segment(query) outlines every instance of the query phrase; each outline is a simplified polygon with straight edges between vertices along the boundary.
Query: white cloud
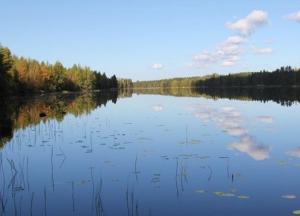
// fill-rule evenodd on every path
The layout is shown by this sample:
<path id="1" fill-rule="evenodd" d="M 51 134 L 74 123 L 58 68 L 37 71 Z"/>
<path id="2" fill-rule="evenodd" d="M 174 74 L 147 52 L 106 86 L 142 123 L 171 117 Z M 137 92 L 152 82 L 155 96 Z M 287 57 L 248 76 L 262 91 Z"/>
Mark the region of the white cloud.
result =
<path id="1" fill-rule="evenodd" d="M 226 60 L 222 62 L 222 66 L 229 67 L 233 66 L 237 63 L 234 61 Z"/>
<path id="2" fill-rule="evenodd" d="M 294 21 L 299 22 L 300 24 L 300 11 L 298 11 L 298 12 L 290 14 L 289 16 L 288 14 L 288 19 Z"/>
<path id="3" fill-rule="evenodd" d="M 213 54 L 212 54 L 207 51 L 205 51 L 199 54 L 194 56 L 194 60 L 201 62 L 206 63 L 214 62 L 215 60 L 215 56 L 214 58 Z"/>
<path id="4" fill-rule="evenodd" d="M 163 65 L 159 63 L 156 63 L 152 65 L 152 69 L 159 70 L 163 69 L 164 66 Z"/>
<path id="5" fill-rule="evenodd" d="M 268 21 L 268 16 L 267 12 L 259 10 L 253 10 L 249 15 L 244 18 L 238 20 L 234 22 L 228 22 L 226 25 L 226 27 L 233 30 L 237 30 L 244 36 L 248 36 L 254 31 L 256 27 L 266 24 Z"/>
<path id="6" fill-rule="evenodd" d="M 242 19 L 238 20 L 235 22 L 227 22 L 226 27 L 230 29 L 239 31 L 240 35 L 236 35 L 228 37 L 225 41 L 216 46 L 215 50 L 210 52 L 205 50 L 201 53 L 194 56 L 194 62 L 193 66 L 200 67 L 206 67 L 210 65 L 219 63 L 225 67 L 229 67 L 233 66 L 237 64 L 241 58 L 241 55 L 244 53 L 243 46 L 247 41 L 248 38 L 255 29 L 259 26 L 266 24 L 268 21 L 268 16 L 267 12 L 259 10 L 253 10 L 249 15 Z M 264 48 L 262 49 L 255 49 L 256 53 L 265 54 L 274 51 L 270 48 Z"/>
<path id="7" fill-rule="evenodd" d="M 242 37 L 240 36 L 233 36 L 229 37 L 226 41 L 226 43 L 232 44 L 236 44 L 236 45 L 240 44 L 246 40 Z"/>
<path id="8" fill-rule="evenodd" d="M 226 59 L 222 62 L 222 66 L 229 67 L 236 65 L 238 61 L 240 58 L 239 56 L 232 56 Z"/>
<path id="9" fill-rule="evenodd" d="M 265 24 L 268 22 L 268 16 L 267 12 L 259 10 L 254 10 L 247 16 L 234 22 L 229 22 L 225 24 L 226 27 L 233 30 L 237 30 L 239 33 L 239 35 L 230 36 L 216 47 L 213 51 L 208 51 L 206 50 L 201 53 L 194 56 L 194 63 L 190 66 L 199 67 L 206 67 L 212 65 L 219 64 L 225 67 L 230 67 L 236 65 L 240 60 L 244 52 L 244 44 L 248 42 L 248 38 L 250 37 L 252 32 L 254 32 L 256 28 Z M 263 48 L 261 49 L 255 49 L 255 53 L 264 54 L 271 53 L 273 52 L 272 48 Z"/>
<path id="10" fill-rule="evenodd" d="M 242 53 L 241 46 L 244 43 L 245 39 L 240 36 L 230 36 L 223 42 L 216 47 L 215 51 L 212 52 L 204 51 L 201 53 L 194 56 L 194 59 L 198 65 L 205 66 L 206 66 L 213 63 L 222 62 L 221 64 L 224 66 L 232 66 L 236 64 L 240 58 L 239 55 Z"/>
<path id="11" fill-rule="evenodd" d="M 265 44 L 272 44 L 273 43 L 273 39 L 269 38 L 270 39 L 266 39 L 265 42 L 264 40 Z"/>
<path id="12" fill-rule="evenodd" d="M 245 42 L 245 39 L 240 36 L 232 36 L 230 37 L 229 37 L 219 46 L 217 50 L 217 54 L 219 55 L 222 60 L 222 65 L 225 66 L 233 66 L 239 61 L 241 53 L 242 53 L 241 45 Z"/>
<path id="13" fill-rule="evenodd" d="M 273 49 L 269 47 L 265 47 L 267 48 L 254 48 L 253 51 L 255 54 L 269 54 L 273 53 Z"/>

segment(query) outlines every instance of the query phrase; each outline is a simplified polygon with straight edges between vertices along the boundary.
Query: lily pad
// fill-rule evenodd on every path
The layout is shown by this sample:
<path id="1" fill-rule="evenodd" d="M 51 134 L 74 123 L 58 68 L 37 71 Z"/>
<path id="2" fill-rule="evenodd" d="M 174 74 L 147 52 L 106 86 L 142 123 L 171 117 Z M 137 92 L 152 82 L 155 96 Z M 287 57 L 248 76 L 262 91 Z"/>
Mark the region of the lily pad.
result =
<path id="1" fill-rule="evenodd" d="M 198 158 L 202 160 L 210 158 L 210 156 L 199 156 Z"/>
<path id="2" fill-rule="evenodd" d="M 218 196 L 221 196 L 225 193 L 223 192 L 214 192 L 214 194 Z"/>
<path id="3" fill-rule="evenodd" d="M 233 197 L 236 195 L 232 193 L 218 192 L 214 192 L 215 195 L 222 197 Z"/>
<path id="4" fill-rule="evenodd" d="M 243 195 L 239 195 L 238 198 L 241 199 L 249 199 L 251 197 Z"/>
<path id="5" fill-rule="evenodd" d="M 192 144 L 200 144 L 202 142 L 199 140 L 193 139 L 189 142 Z"/>
<path id="6" fill-rule="evenodd" d="M 293 213 L 295 215 L 300 215 L 300 210 L 294 210 Z"/>
<path id="7" fill-rule="evenodd" d="M 228 197 L 234 197 L 236 195 L 232 193 L 225 193 L 221 196 Z"/>
<path id="8" fill-rule="evenodd" d="M 281 161 L 278 161 L 278 165 L 281 165 L 282 166 L 287 164 L 287 162 L 283 160 L 279 160 Z"/>

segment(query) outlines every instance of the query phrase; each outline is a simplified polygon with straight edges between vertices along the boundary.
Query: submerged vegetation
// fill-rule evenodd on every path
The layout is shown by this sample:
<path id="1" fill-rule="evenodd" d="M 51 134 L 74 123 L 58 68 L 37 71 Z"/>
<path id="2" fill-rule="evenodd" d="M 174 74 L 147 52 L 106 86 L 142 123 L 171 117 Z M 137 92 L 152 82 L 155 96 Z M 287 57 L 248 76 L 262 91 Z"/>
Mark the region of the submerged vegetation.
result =
<path id="1" fill-rule="evenodd" d="M 19 97 L 10 97 L 0 104 L 0 206 L 0 215 L 135 215 L 165 215 L 165 206 L 161 206 L 159 197 L 170 201 L 167 206 L 176 206 L 169 211 L 171 215 L 183 215 L 191 209 L 190 202 L 194 207 L 195 211 L 212 212 L 217 209 L 216 215 L 222 215 L 222 211 L 214 206 L 230 205 L 237 206 L 232 212 L 240 212 L 239 206 L 247 206 L 247 215 L 259 215 L 262 208 L 254 208 L 260 198 L 273 197 L 275 199 L 265 199 L 268 206 L 283 203 L 288 207 L 280 208 L 281 212 L 297 213 L 295 202 L 300 195 L 294 190 L 297 186 L 298 152 L 297 144 L 291 149 L 287 145 L 287 155 L 278 141 L 274 147 L 275 153 L 271 152 L 268 136 L 273 136 L 275 132 L 286 133 L 287 137 L 279 142 L 284 142 L 294 135 L 292 128 L 297 122 L 297 118 L 291 119 L 291 123 L 279 129 L 281 111 L 288 109 L 278 106 L 275 111 L 272 104 L 263 105 L 258 103 L 251 103 L 254 109 L 243 109 L 246 103 L 235 101 L 216 101 L 201 99 L 182 99 L 166 97 L 141 96 L 142 100 L 126 99 L 116 105 L 117 97 L 132 96 L 132 88 L 122 92 L 110 91 L 75 93 L 56 93 Z M 168 94 L 180 96 L 196 96 L 212 98 L 218 98 L 218 91 L 201 93 L 192 88 L 159 88 L 155 89 L 144 89 L 143 93 L 155 94 L 155 90 L 162 94 Z M 265 182 L 277 178 L 281 168 L 289 175 L 295 175 L 294 179 L 287 179 L 292 187 L 283 190 L 276 183 L 265 188 Z M 197 203 L 208 201 L 212 204 L 199 210 Z M 254 175 L 256 182 L 261 182 L 263 186 L 251 188 Z M 243 98 L 230 92 L 223 97 Z M 266 164 L 273 170 L 271 174 L 263 169 Z M 254 125 L 260 128 L 259 132 L 250 129 Z M 266 215 L 272 214 L 273 209 L 266 209 Z M 152 105 L 157 105 L 158 109 L 153 109 Z M 243 88 L 247 90 L 260 88 Z M 240 95 L 247 94 L 241 90 Z M 261 88 L 268 91 L 272 88 Z M 287 180 L 283 177 L 280 182 Z M 215 90 L 209 88 L 201 90 Z"/>
<path id="2" fill-rule="evenodd" d="M 45 62 L 41 62 L 31 59 L 16 56 L 11 54 L 11 52 L 8 48 L 0 46 L 0 94 L 17 94 L 29 92 L 37 92 L 41 91 L 48 92 L 71 91 L 87 91 L 105 89 L 115 89 L 130 86 L 131 80 L 122 80 L 118 81 L 115 75 L 111 77 L 107 77 L 105 73 L 101 73 L 98 71 L 93 70 L 88 67 L 84 67 L 76 64 L 69 68 L 65 67 L 59 62 L 52 64 Z"/>

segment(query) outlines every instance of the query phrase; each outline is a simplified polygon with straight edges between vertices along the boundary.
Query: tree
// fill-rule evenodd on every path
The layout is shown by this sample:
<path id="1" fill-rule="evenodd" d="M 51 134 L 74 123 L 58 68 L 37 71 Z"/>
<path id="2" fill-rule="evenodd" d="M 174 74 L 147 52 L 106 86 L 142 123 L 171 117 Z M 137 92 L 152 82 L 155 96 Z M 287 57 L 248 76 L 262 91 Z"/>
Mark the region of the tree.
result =
<path id="1" fill-rule="evenodd" d="M 12 56 L 10 50 L 8 48 L 4 47 L 1 47 L 0 45 L 0 73 L 2 74 L 6 73 L 11 69 L 13 62 Z"/>
<path id="2" fill-rule="evenodd" d="M 61 63 L 57 61 L 52 67 L 50 67 L 50 80 L 49 90 L 52 91 L 59 91 L 63 90 L 64 84 L 64 73 L 65 69 Z"/>
<path id="3" fill-rule="evenodd" d="M 9 49 L 5 47 L 0 46 L 0 93 L 6 93 L 11 90 L 10 87 L 11 85 L 12 87 L 12 78 L 10 77 L 11 75 L 11 70 L 13 63 L 13 61 L 11 53 Z"/>
<path id="4" fill-rule="evenodd" d="M 91 70 L 89 67 L 83 67 L 79 65 L 74 65 L 70 68 L 65 68 L 62 63 L 57 61 L 55 64 L 51 64 L 17 56 L 12 56 L 10 50 L 7 48 L 0 46 L 0 94 L 5 93 L 9 91 L 13 93 L 24 92 L 33 92 L 42 90 L 45 91 L 60 91 L 65 90 L 76 91 L 80 90 L 89 91 L 96 89 L 118 88 L 118 82 L 115 75 L 110 78 L 107 77 L 105 73 L 101 74 L 100 72 Z"/>
<path id="5" fill-rule="evenodd" d="M 118 88 L 118 83 L 117 79 L 115 75 L 114 74 L 111 78 L 111 84 L 110 88 Z"/>

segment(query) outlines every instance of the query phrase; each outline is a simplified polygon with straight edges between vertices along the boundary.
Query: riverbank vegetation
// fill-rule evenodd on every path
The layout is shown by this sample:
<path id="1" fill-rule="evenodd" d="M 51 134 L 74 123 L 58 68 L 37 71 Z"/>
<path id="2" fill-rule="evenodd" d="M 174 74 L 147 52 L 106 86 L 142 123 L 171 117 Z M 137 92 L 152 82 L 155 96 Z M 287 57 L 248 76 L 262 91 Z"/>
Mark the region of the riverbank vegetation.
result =
<path id="1" fill-rule="evenodd" d="M 31 59 L 12 55 L 11 51 L 8 48 L 0 46 L 0 94 L 16 94 L 32 92 L 49 92 L 72 91 L 86 91 L 106 89 L 114 89 L 126 87 L 130 85 L 131 81 L 123 79 L 118 81 L 115 75 L 107 77 L 105 73 L 101 73 L 98 71 L 93 70 L 88 67 L 84 67 L 76 64 L 71 67 L 65 67 L 62 63 L 58 62 L 51 64 L 47 62 L 41 62 Z"/>
<path id="2" fill-rule="evenodd" d="M 135 82 L 134 85 L 135 88 L 184 88 L 182 87 L 191 88 L 216 88 L 239 87 L 285 87 L 300 86 L 300 69 L 296 69 L 289 66 L 283 67 L 274 71 L 246 72 L 234 74 L 222 75 L 214 74 L 200 77 L 178 78 L 160 80 Z"/>

